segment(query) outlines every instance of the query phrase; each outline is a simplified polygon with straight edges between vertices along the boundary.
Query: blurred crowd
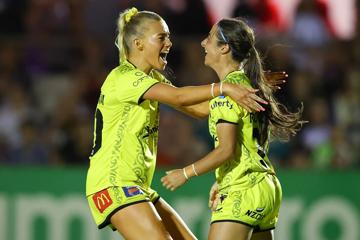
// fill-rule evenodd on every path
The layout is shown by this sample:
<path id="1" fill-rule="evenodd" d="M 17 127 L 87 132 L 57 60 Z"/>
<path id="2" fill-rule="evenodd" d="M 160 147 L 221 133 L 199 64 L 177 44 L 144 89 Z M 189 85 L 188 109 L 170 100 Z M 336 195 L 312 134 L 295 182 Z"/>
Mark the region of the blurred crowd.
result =
<path id="1" fill-rule="evenodd" d="M 157 12 L 166 20 L 170 28 L 173 45 L 168 61 L 170 69 L 165 72 L 176 86 L 208 84 L 217 80 L 215 73 L 203 65 L 204 52 L 199 43 L 206 36 L 212 24 L 211 17 L 204 0 L 165 0 L 139 1 L 109 0 L 105 1 L 89 0 L 0 0 L 0 164 L 13 165 L 46 165 L 50 166 L 67 165 L 88 165 L 88 157 L 92 146 L 93 128 L 93 117 L 101 85 L 109 71 L 118 65 L 118 53 L 114 44 L 116 33 L 116 20 L 120 11 L 132 6 Z M 279 167 L 293 168 L 346 169 L 360 168 L 360 34 L 359 1 L 356 2 L 356 24 L 354 36 L 345 40 L 337 37 L 326 18 L 323 7 L 316 0 L 302 0 L 297 4 L 292 27 L 280 26 L 272 14 L 271 6 L 255 0 L 238 0 L 230 16 L 244 17 L 255 30 L 257 38 L 257 47 L 261 50 L 266 68 L 273 71 L 286 71 L 289 75 L 287 81 L 277 93 L 277 97 L 283 100 L 290 109 L 295 110 L 304 104 L 303 118 L 308 121 L 300 132 L 288 142 L 272 141 L 269 154 L 272 161 Z M 158 160 L 160 166 L 175 165 L 181 166 L 198 159 L 209 151 L 213 146 L 207 130 L 207 119 L 192 119 L 166 106 L 161 106 Z"/>

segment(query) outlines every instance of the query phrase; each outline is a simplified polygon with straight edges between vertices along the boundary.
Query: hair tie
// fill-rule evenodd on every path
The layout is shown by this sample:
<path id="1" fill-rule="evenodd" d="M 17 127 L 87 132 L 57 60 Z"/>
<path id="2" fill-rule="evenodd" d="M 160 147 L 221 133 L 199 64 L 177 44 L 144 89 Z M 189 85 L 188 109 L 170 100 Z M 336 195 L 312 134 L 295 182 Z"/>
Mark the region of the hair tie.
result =
<path id="1" fill-rule="evenodd" d="M 133 8 L 129 9 L 125 15 L 125 23 L 128 23 L 132 18 L 133 17 L 138 13 L 138 11 L 135 7 L 131 7 Z"/>

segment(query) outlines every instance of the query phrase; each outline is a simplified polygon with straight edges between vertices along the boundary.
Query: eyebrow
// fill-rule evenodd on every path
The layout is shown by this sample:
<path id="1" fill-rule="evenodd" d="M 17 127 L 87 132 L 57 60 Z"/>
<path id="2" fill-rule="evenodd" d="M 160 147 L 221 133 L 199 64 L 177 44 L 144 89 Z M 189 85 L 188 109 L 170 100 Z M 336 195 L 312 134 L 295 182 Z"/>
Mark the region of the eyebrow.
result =
<path id="1" fill-rule="evenodd" d="M 169 36 L 170 34 L 170 32 L 161 32 L 163 33 L 159 33 L 156 35 L 163 36 Z"/>

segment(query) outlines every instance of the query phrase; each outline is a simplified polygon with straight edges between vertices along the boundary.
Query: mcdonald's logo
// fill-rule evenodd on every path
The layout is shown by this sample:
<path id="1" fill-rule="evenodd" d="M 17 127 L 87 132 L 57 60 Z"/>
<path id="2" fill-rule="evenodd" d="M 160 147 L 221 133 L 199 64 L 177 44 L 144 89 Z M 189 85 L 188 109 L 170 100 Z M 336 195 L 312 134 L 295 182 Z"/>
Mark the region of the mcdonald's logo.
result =
<path id="1" fill-rule="evenodd" d="M 97 208 L 100 212 L 101 213 L 103 213 L 107 207 L 108 207 L 113 203 L 111 198 L 107 189 L 101 190 L 103 191 L 98 192 L 92 197 L 95 204 Z"/>

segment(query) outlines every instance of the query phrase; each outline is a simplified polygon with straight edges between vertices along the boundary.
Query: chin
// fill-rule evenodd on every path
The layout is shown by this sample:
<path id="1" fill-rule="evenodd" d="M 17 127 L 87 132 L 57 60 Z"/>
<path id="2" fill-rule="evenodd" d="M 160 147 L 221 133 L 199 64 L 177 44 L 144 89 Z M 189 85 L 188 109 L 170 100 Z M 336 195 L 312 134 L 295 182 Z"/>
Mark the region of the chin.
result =
<path id="1" fill-rule="evenodd" d="M 164 70 L 166 68 L 167 64 L 159 64 L 158 69 L 159 70 Z"/>

